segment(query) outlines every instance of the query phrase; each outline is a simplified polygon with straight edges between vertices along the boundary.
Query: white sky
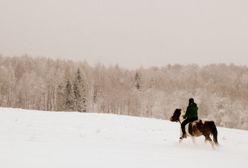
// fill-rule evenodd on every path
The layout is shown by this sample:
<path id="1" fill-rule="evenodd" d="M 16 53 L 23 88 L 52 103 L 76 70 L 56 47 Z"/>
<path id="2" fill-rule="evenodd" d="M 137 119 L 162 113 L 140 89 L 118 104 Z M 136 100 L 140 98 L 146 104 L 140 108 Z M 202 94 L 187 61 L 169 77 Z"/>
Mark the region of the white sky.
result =
<path id="1" fill-rule="evenodd" d="M 26 54 L 34 56 L 39 56 L 54 57 L 87 60 L 90 64 L 95 64 L 99 62 L 106 64 L 118 64 L 124 67 L 133 68 L 142 66 L 161 66 L 174 63 L 187 64 L 195 63 L 199 64 L 218 63 L 233 63 L 237 64 L 248 65 L 248 0 L 0 0 L 0 53 L 3 55 L 21 55 Z"/>

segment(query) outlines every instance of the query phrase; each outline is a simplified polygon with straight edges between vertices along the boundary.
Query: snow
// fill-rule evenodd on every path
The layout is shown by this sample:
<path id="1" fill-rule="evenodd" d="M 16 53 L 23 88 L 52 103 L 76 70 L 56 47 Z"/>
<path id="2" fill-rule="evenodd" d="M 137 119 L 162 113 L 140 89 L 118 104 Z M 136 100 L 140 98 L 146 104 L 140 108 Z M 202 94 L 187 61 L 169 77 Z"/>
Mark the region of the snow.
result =
<path id="1" fill-rule="evenodd" d="M 195 145 L 190 138 L 186 139 L 180 144 L 178 143 L 179 133 L 179 124 L 163 120 L 124 116 L 110 114 L 88 113 L 64 112 L 50 112 L 4 108 L 0 108 L 0 168 L 35 168 L 97 168 L 101 167 L 112 168 L 164 168 L 168 166 L 190 168 L 199 167 L 203 168 L 216 167 L 236 167 L 238 168 L 247 167 L 248 151 L 248 131 L 223 128 L 218 127 L 218 138 L 220 145 L 217 149 L 213 149 L 210 144 L 205 144 L 203 138 L 197 138 Z"/>

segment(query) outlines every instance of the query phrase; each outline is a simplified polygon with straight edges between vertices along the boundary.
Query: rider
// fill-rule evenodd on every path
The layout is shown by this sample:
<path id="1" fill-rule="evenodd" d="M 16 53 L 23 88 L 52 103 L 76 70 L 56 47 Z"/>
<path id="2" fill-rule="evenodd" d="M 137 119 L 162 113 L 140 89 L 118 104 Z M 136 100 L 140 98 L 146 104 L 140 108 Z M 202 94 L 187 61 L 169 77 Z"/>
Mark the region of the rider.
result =
<path id="1" fill-rule="evenodd" d="M 189 102 L 186 112 L 184 116 L 185 120 L 181 123 L 182 134 L 183 133 L 181 137 L 179 138 L 181 139 L 186 138 L 185 125 L 196 120 L 198 120 L 198 113 L 197 115 L 198 108 L 196 103 L 195 103 L 193 98 L 191 98 L 190 97 Z"/>

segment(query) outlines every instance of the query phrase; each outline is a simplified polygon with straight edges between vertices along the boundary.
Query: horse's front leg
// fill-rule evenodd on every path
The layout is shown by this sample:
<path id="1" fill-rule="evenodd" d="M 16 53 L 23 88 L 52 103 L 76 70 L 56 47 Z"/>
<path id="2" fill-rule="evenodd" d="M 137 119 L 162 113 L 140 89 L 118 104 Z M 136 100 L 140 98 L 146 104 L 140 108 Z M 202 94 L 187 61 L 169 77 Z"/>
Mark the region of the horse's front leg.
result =
<path id="1" fill-rule="evenodd" d="M 193 143 L 196 144 L 195 137 L 192 136 L 191 138 Z"/>

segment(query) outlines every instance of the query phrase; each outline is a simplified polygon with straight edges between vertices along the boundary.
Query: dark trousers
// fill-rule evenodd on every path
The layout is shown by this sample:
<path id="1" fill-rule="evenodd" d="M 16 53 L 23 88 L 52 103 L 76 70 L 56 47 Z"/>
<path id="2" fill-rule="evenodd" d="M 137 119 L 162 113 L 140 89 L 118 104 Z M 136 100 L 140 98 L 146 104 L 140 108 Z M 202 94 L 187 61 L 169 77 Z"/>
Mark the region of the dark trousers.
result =
<path id="1" fill-rule="evenodd" d="M 181 125 L 181 128 L 184 136 L 186 134 L 185 129 L 185 125 L 196 120 L 198 120 L 198 117 L 194 117 L 196 118 L 188 118 L 183 121 Z"/>

